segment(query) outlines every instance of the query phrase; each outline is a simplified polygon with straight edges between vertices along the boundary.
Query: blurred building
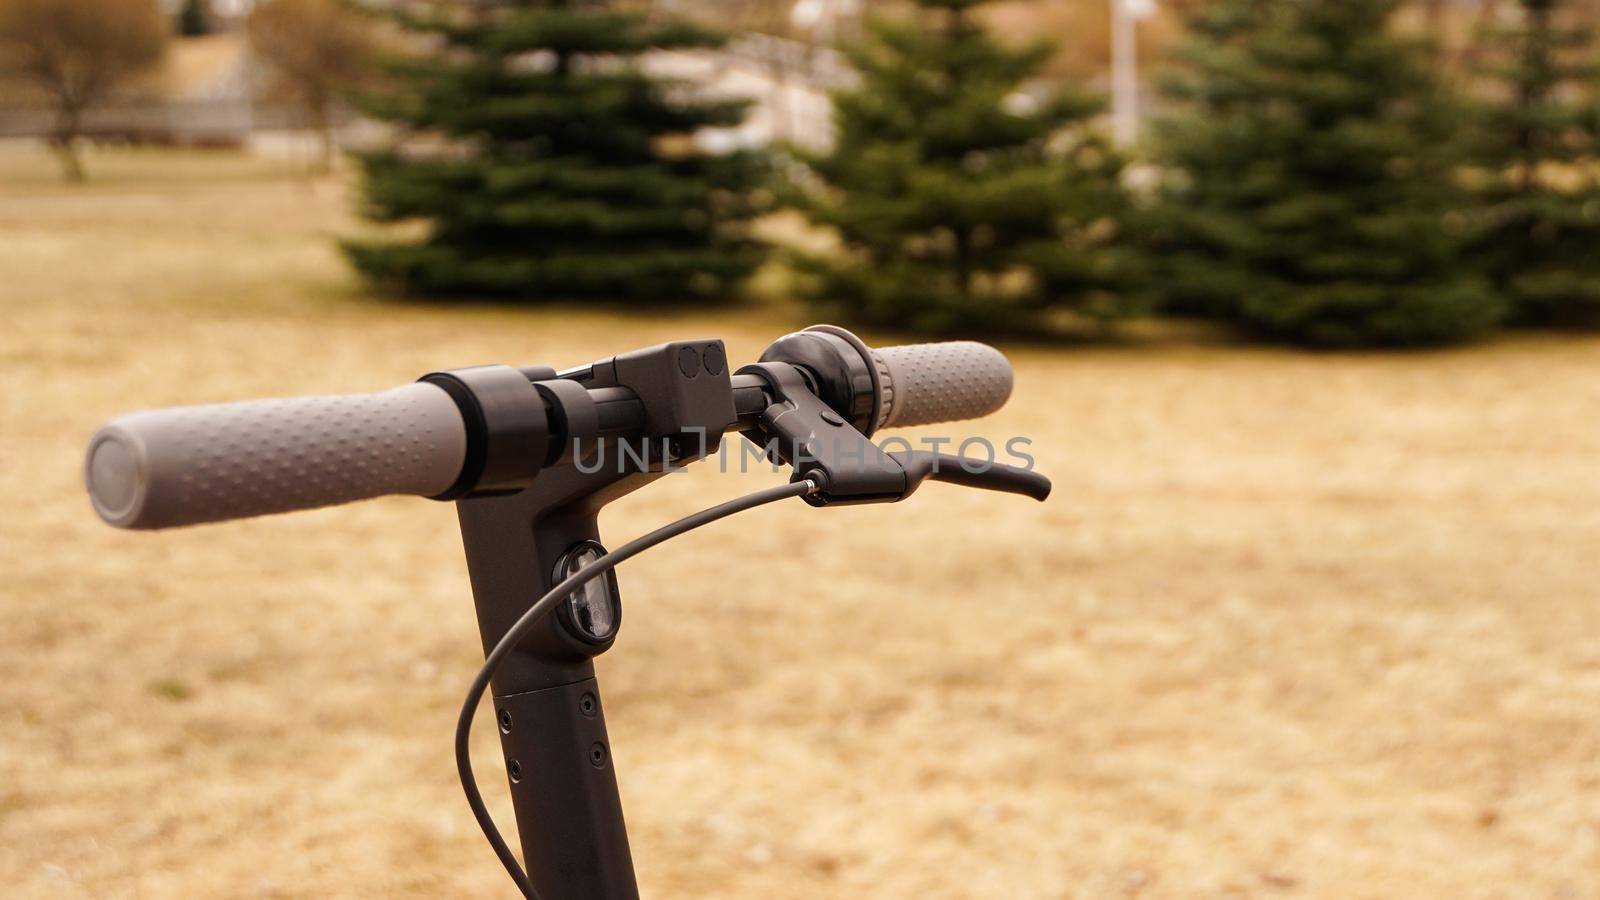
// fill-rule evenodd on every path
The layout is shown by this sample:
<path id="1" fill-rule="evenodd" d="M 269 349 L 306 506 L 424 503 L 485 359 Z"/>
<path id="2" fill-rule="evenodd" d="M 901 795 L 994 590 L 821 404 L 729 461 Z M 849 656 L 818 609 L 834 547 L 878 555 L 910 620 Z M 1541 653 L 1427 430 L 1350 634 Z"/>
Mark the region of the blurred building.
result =
<path id="1" fill-rule="evenodd" d="M 174 40 L 159 68 L 125 88 L 113 101 L 90 108 L 84 115 L 83 135 L 98 143 L 155 144 L 177 146 L 239 146 L 246 142 L 258 122 L 253 105 L 252 66 L 242 34 L 228 33 Z M 0 137 L 41 137 L 51 132 L 54 114 L 44 97 L 24 87 L 13 87 L 0 97 Z"/>
<path id="2" fill-rule="evenodd" d="M 811 149 L 825 149 L 833 140 L 832 109 L 828 92 L 851 84 L 856 76 L 841 55 L 835 50 L 789 39 L 754 33 L 743 35 L 718 51 L 668 52 L 652 54 L 643 61 L 647 71 L 692 82 L 708 95 L 746 98 L 752 103 L 745 121 L 738 128 L 706 130 L 699 137 L 700 144 L 714 151 L 787 142 Z"/>

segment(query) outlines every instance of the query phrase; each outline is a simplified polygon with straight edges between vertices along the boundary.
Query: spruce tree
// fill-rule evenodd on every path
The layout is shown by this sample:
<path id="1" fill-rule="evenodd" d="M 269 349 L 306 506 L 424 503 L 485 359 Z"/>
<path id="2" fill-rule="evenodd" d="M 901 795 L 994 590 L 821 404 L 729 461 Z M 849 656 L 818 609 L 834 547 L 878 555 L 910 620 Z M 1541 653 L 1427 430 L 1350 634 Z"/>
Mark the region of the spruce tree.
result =
<path id="1" fill-rule="evenodd" d="M 1180 67 L 1164 81 L 1171 113 L 1157 124 L 1155 154 L 1168 176 L 1149 220 L 1156 288 L 1170 310 L 1230 320 L 1267 339 L 1317 346 L 1402 346 L 1447 343 L 1480 335 L 1501 321 L 1505 307 L 1464 259 L 1464 200 L 1449 148 L 1460 114 L 1432 73 L 1429 48 L 1390 31 L 1397 0 L 1218 0 L 1193 13 Z"/>
<path id="2" fill-rule="evenodd" d="M 698 98 L 688 85 L 649 75 L 637 63 L 650 50 L 704 50 L 718 45 L 718 36 L 685 22 L 578 0 L 440 0 L 420 13 L 405 5 L 392 15 L 436 50 L 389 62 L 395 90 L 360 99 L 365 111 L 396 126 L 405 138 L 397 145 L 363 155 L 365 214 L 379 223 L 424 222 L 421 240 L 347 242 L 346 252 L 358 269 L 375 281 L 423 295 L 505 296 L 529 300 L 592 297 L 658 302 L 730 297 L 765 256 L 743 227 L 754 214 L 750 198 L 762 175 L 758 157 L 746 152 L 713 156 L 696 150 L 691 135 L 704 127 L 737 125 L 743 119 L 746 103 Z"/>
<path id="3" fill-rule="evenodd" d="M 813 221 L 836 232 L 842 245 L 838 254 L 801 257 L 814 300 L 828 312 L 862 323 L 929 332 L 1023 331 L 1039 329 L 1050 310 L 1069 308 L 1104 319 L 1127 311 L 1112 295 L 1118 260 L 1109 246 L 1126 203 L 1116 181 L 1122 163 L 1087 126 L 1101 103 L 1087 94 L 1067 91 L 1041 97 L 1023 92 L 1053 52 L 1044 42 L 1013 50 L 988 34 L 972 11 L 985 0 L 916 0 L 913 18 L 869 22 L 865 41 L 846 49 L 861 77 L 858 87 L 835 94 L 836 145 L 826 154 L 799 154 L 805 169 L 790 200 Z"/>
<path id="4" fill-rule="evenodd" d="M 1511 302 L 1516 322 L 1533 326 L 1600 327 L 1600 94 L 1600 52 L 1591 29 L 1566 19 L 1575 4 L 1558 0 L 1519 0 L 1515 24 L 1492 28 L 1485 43 L 1490 49 L 1480 74 L 1496 89 L 1494 100 L 1484 103 L 1473 143 L 1474 161 L 1480 165 L 1478 188 L 1482 229 L 1474 257 Z"/>

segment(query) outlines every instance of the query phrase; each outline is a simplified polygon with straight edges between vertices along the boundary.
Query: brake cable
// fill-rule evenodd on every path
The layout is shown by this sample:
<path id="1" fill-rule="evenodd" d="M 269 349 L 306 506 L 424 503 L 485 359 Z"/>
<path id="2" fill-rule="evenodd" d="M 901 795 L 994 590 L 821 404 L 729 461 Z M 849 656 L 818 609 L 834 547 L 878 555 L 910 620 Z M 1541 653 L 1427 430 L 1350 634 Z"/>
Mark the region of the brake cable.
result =
<path id="1" fill-rule="evenodd" d="M 483 801 L 472 770 L 469 748 L 470 731 L 476 711 L 500 663 L 544 616 L 565 598 L 594 578 L 607 572 L 629 558 L 701 526 L 779 500 L 812 494 L 820 490 L 820 482 L 808 477 L 794 482 L 757 491 L 692 514 L 648 533 L 604 554 L 555 586 L 518 618 L 492 648 L 469 688 L 458 719 L 455 734 L 455 753 L 460 780 L 469 805 L 485 837 L 523 895 L 530 900 L 540 900 L 527 875 L 505 841 Z"/>

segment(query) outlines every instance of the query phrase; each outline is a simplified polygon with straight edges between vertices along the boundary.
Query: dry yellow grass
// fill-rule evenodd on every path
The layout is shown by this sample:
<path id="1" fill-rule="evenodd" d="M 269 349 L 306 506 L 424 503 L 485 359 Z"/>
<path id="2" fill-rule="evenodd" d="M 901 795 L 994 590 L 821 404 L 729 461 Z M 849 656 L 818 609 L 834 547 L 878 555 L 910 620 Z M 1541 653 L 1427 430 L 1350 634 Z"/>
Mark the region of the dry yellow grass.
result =
<path id="1" fill-rule="evenodd" d="M 972 433 L 1029 435 L 1058 492 L 1046 506 L 930 485 L 901 507 L 814 511 L 795 503 L 714 527 L 623 567 L 629 624 L 600 667 L 642 889 L 651 898 L 1600 897 L 1600 427 L 1600 340 L 1524 340 L 1429 356 L 1315 356 L 1201 346 L 1053 351 L 1016 347 L 1017 401 Z M 387 306 L 360 298 L 329 242 L 347 224 L 345 197 L 329 182 L 309 189 L 258 164 L 226 157 L 110 156 L 90 161 L 101 182 L 81 191 L 53 186 L 49 162 L 28 152 L 0 155 L 0 488 L 9 506 L 0 521 L 0 881 L 13 897 L 508 896 L 508 887 L 458 795 L 448 741 L 456 702 L 478 660 L 470 598 L 450 507 L 401 498 L 300 515 L 157 534 L 121 534 L 97 523 L 79 487 L 79 453 L 95 425 L 119 411 L 166 404 L 389 387 L 436 367 L 492 361 L 568 364 L 675 336 L 723 335 L 739 360 L 801 321 L 766 312 L 629 320 L 602 313 Z M 682 474 L 618 505 L 604 525 L 612 542 L 774 476 Z M 482 728 L 478 763 L 504 822 L 492 728 Z"/>

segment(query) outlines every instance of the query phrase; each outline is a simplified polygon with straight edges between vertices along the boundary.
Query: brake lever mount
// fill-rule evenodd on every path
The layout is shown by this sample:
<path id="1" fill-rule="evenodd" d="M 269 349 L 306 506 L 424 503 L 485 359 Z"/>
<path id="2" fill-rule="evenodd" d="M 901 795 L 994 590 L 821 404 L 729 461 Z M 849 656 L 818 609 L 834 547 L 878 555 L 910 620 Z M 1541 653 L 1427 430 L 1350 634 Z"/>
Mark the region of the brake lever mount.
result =
<path id="1" fill-rule="evenodd" d="M 793 481 L 808 479 L 818 484 L 817 490 L 803 497 L 812 506 L 889 502 L 902 498 L 906 493 L 907 481 L 905 469 L 816 396 L 801 370 L 787 363 L 767 362 L 744 366 L 739 374 L 754 374 L 766 381 L 773 400 L 762 413 L 756 426 L 742 435 L 767 451 L 771 458 L 794 467 Z"/>

